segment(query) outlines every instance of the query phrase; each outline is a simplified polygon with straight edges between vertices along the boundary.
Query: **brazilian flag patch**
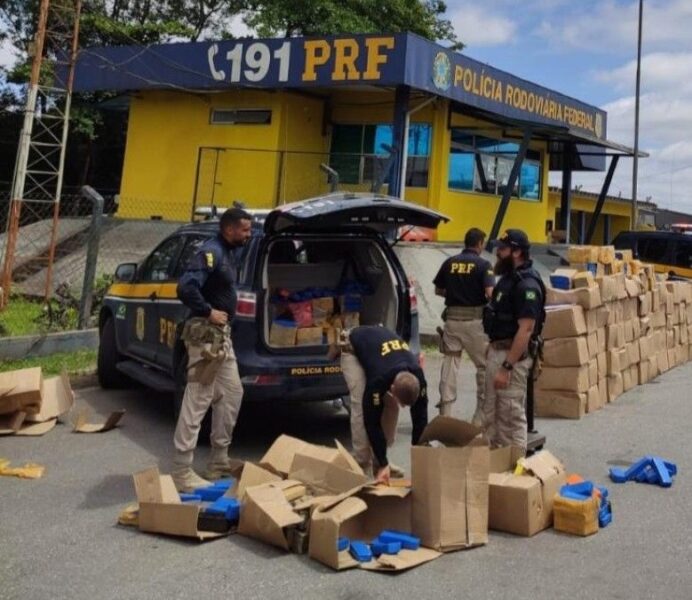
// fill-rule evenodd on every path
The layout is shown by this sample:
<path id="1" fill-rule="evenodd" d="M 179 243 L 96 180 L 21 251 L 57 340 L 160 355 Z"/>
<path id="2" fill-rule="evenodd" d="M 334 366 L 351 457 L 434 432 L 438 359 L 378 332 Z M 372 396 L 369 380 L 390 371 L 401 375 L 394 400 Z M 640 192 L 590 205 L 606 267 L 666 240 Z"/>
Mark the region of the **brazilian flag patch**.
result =
<path id="1" fill-rule="evenodd" d="M 536 300 L 537 296 L 536 291 L 534 290 L 527 290 L 525 293 L 525 299 L 528 300 L 532 300 L 530 301 Z"/>
<path id="2" fill-rule="evenodd" d="M 207 267 L 211 269 L 214 265 L 214 256 L 212 252 L 206 252 L 205 255 Z"/>

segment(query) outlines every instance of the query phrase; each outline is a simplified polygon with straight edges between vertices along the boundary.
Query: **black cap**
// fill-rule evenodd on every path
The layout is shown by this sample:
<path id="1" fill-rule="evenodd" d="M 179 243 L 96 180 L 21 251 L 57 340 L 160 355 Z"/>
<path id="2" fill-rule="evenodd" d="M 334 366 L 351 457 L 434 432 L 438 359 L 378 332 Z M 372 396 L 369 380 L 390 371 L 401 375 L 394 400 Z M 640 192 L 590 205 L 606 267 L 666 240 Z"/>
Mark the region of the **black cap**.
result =
<path id="1" fill-rule="evenodd" d="M 498 240 L 498 247 L 509 247 L 527 250 L 530 248 L 530 243 L 527 234 L 523 231 L 519 229 L 507 229 Z"/>

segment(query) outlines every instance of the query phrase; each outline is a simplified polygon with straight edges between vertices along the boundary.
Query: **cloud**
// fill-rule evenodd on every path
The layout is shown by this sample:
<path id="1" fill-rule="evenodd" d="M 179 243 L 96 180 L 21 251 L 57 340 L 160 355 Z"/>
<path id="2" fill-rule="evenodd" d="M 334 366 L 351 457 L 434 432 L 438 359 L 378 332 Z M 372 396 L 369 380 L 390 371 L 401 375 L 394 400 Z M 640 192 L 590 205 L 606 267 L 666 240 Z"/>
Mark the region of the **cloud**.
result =
<path id="1" fill-rule="evenodd" d="M 500 15 L 495 11 L 489 10 L 487 6 L 482 8 L 475 3 L 462 3 L 456 5 L 456 10 L 450 14 L 450 19 L 459 38 L 470 47 L 489 46 L 509 43 L 514 36 L 517 25 L 512 19 Z"/>
<path id="2" fill-rule="evenodd" d="M 670 90 L 677 93 L 681 92 L 692 93 L 692 51 L 688 52 L 657 52 L 644 55 L 641 62 L 642 84 L 642 90 L 653 89 L 660 91 Z M 634 85 L 636 74 L 636 58 L 622 65 L 610 70 L 598 70 L 594 72 L 595 79 L 603 83 L 615 85 L 616 89 L 631 91 Z"/>

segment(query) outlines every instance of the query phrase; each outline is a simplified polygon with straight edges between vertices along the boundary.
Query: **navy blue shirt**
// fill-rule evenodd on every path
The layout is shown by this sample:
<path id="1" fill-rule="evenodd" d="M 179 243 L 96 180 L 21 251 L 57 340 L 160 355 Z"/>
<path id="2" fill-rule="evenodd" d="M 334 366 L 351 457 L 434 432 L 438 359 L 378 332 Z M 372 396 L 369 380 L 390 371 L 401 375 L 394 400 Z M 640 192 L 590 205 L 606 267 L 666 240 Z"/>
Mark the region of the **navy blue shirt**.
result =
<path id="1" fill-rule="evenodd" d="M 349 335 L 349 341 L 357 358 L 365 372 L 366 384 L 363 401 L 364 424 L 375 457 L 380 467 L 387 466 L 387 443 L 381 424 L 381 420 L 384 408 L 384 398 L 397 374 L 402 371 L 408 371 L 417 377 L 420 385 L 419 397 L 411 407 L 412 431 L 412 444 L 416 445 L 427 423 L 427 384 L 417 358 L 409 349 L 408 344 L 393 332 L 386 328 L 377 326 L 362 326 L 353 329 Z"/>
<path id="2" fill-rule="evenodd" d="M 239 266 L 235 254 L 236 246 L 229 244 L 220 234 L 205 242 L 195 254 L 178 282 L 177 293 L 178 297 L 191 312 L 192 316 L 208 317 L 212 309 L 226 312 L 230 320 L 234 317 L 237 301 L 236 287 Z"/>
<path id="3" fill-rule="evenodd" d="M 462 306 L 471 307 L 484 306 L 487 302 L 485 289 L 494 285 L 495 279 L 492 265 L 475 251 L 467 248 L 457 255 L 449 258 L 442 264 L 433 282 L 436 287 L 445 291 L 445 306 Z"/>

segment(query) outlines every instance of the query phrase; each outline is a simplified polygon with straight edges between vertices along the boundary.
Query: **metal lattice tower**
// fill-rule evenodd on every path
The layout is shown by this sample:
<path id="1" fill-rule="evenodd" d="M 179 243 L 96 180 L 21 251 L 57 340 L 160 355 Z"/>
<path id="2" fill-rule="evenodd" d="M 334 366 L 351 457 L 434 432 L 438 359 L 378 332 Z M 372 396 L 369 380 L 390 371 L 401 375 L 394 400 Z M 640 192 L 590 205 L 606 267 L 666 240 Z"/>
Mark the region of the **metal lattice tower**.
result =
<path id="1" fill-rule="evenodd" d="M 27 93 L 24 120 L 17 153 L 7 221 L 6 237 L 2 255 L 2 294 L 0 302 L 6 304 L 12 284 L 21 269 L 45 272 L 44 297 L 49 298 L 52 292 L 52 271 L 58 232 L 60 203 L 69 120 L 74 67 L 77 54 L 81 0 L 41 0 L 39 16 L 34 44 L 31 77 Z"/>

